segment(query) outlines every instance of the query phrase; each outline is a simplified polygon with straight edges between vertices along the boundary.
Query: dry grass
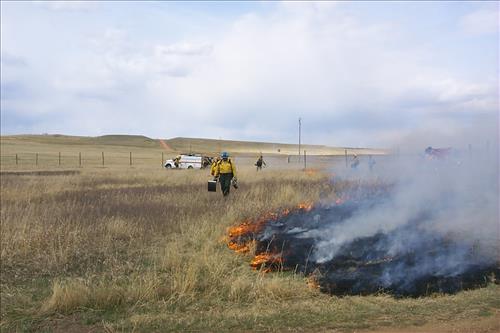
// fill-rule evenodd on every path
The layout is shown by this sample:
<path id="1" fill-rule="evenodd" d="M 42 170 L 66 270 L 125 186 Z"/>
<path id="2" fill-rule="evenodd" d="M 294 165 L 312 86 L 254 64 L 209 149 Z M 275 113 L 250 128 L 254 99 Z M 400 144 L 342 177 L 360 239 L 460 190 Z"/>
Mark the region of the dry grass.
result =
<path id="1" fill-rule="evenodd" d="M 228 227 L 247 217 L 255 217 L 269 210 L 294 206 L 301 202 L 335 196 L 335 190 L 324 174 L 289 170 L 285 172 L 266 170 L 256 175 L 253 169 L 241 168 L 239 189 L 225 199 L 218 193 L 208 193 L 206 189 L 207 171 L 125 170 L 84 170 L 79 174 L 50 176 L 30 175 L 2 175 L 1 180 L 1 331 L 20 331 L 57 330 L 55 324 L 66 318 L 77 319 L 83 329 L 93 327 L 102 331 L 259 330 L 351 329 L 416 325 L 462 318 L 476 318 L 496 316 L 500 307 L 498 286 L 447 296 L 397 300 L 385 295 L 366 297 L 329 297 L 309 288 L 303 276 L 284 273 L 263 274 L 252 271 L 248 266 L 249 258 L 230 251 L 222 239 Z"/>

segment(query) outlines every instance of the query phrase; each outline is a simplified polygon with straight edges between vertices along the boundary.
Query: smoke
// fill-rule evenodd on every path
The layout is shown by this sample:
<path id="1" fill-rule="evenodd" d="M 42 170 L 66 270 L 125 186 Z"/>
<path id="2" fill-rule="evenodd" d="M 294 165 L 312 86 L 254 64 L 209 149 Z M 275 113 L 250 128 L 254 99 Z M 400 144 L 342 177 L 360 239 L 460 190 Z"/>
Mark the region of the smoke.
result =
<path id="1" fill-rule="evenodd" d="M 421 144 L 421 152 L 417 154 L 401 150 L 395 155 L 384 157 L 371 157 L 376 163 L 369 168 L 370 158 L 364 157 L 356 168 L 348 168 L 344 171 L 336 169 L 333 181 L 339 184 L 347 180 L 352 184 L 341 194 L 351 206 L 349 214 L 339 219 L 339 209 L 332 209 L 337 203 L 322 203 L 326 208 L 317 211 L 315 219 L 322 221 L 294 236 L 296 240 L 308 241 L 312 248 L 309 261 L 320 267 L 327 267 L 327 280 L 338 289 L 343 280 L 349 287 L 349 291 L 367 291 L 371 288 L 386 288 L 403 293 L 416 293 L 419 283 L 429 283 L 433 278 L 441 283 L 436 290 L 443 291 L 460 289 L 466 276 L 478 273 L 485 267 L 498 267 L 500 242 L 499 209 L 498 142 L 493 135 L 493 140 L 455 146 L 444 156 L 430 156 L 423 153 L 427 145 Z M 364 264 L 351 271 L 337 265 L 350 260 L 362 260 Z M 379 270 L 366 267 L 373 261 L 380 263 L 386 261 Z M 368 287 L 366 275 L 371 279 Z"/>
<path id="2" fill-rule="evenodd" d="M 483 131 L 479 137 L 486 140 L 466 142 L 459 137 L 443 147 L 426 148 L 428 144 L 412 142 L 414 146 L 420 145 L 420 152 L 402 149 L 391 155 L 371 157 L 351 157 L 351 167 L 333 165 L 332 177 L 336 198 L 327 193 L 313 208 L 293 210 L 268 220 L 258 219 L 254 227 L 245 227 L 230 233 L 230 248 L 248 250 L 248 242 L 255 241 L 255 258 L 253 267 L 268 270 L 291 270 L 309 275 L 322 291 L 338 295 L 375 293 L 383 290 L 398 295 L 420 296 L 435 292 L 453 293 L 461 290 L 483 286 L 500 275 L 499 170 L 498 133 Z"/>
<path id="3" fill-rule="evenodd" d="M 493 134 L 490 140 L 479 143 L 452 146 L 448 155 L 442 157 L 428 156 L 423 152 L 427 145 L 423 143 L 419 154 L 401 150 L 394 156 L 374 158 L 376 164 L 370 170 L 368 158 L 362 159 L 358 167 L 344 172 L 335 169 L 334 182 L 348 180 L 359 184 L 341 194 L 350 200 L 359 203 L 358 208 L 349 216 L 341 221 L 327 214 L 337 214 L 324 210 L 320 225 L 301 234 L 297 238 L 315 240 L 310 260 L 320 264 L 328 263 L 345 252 L 347 248 L 352 248 L 352 243 L 362 239 L 376 239 L 375 245 L 366 251 L 379 252 L 388 257 L 397 258 L 413 252 L 413 260 L 418 263 L 409 265 L 404 262 L 389 266 L 379 276 L 381 286 L 388 286 L 411 275 L 413 283 L 420 276 L 455 276 L 464 272 L 473 265 L 494 264 L 499 260 L 499 214 L 498 141 Z M 375 187 L 381 184 L 390 184 L 390 190 L 377 192 L 366 199 L 367 188 Z"/>

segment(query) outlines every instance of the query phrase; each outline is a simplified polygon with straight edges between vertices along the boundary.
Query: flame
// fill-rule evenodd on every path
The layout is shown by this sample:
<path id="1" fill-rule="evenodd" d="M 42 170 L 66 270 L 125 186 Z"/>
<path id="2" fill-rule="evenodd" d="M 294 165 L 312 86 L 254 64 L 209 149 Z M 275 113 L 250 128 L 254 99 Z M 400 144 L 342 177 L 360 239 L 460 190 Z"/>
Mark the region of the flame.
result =
<path id="1" fill-rule="evenodd" d="M 254 241 L 252 240 L 253 241 L 246 242 L 242 244 L 232 241 L 229 241 L 227 245 L 228 245 L 229 248 L 238 253 L 247 253 L 249 252 L 252 245 L 253 245 Z"/>
<path id="2" fill-rule="evenodd" d="M 267 268 L 263 271 L 268 272 L 269 272 L 270 270 L 270 266 L 281 265 L 283 261 L 281 254 L 262 253 L 257 255 L 251 260 L 250 266 L 254 269 Z"/>
<path id="3" fill-rule="evenodd" d="M 240 225 L 228 228 L 228 234 L 230 238 L 237 237 L 248 233 L 257 231 L 257 225 L 248 221 L 244 221 Z"/>
<path id="4" fill-rule="evenodd" d="M 308 212 L 313 208 L 313 204 L 311 203 L 303 202 L 305 203 L 300 203 L 297 207 L 298 209 L 303 210 L 307 212 Z"/>
<path id="5" fill-rule="evenodd" d="M 230 249 L 238 253 L 248 253 L 255 248 L 255 235 L 263 229 L 267 222 L 286 216 L 295 211 L 301 210 L 308 212 L 313 208 L 313 203 L 309 202 L 303 202 L 292 208 L 284 208 L 279 213 L 273 212 L 267 212 L 260 216 L 255 220 L 249 219 L 245 220 L 237 226 L 229 227 L 227 231 L 227 236 L 224 240 Z M 267 253 L 257 253 L 252 260 L 250 264 L 252 268 L 257 269 L 265 268 L 262 271 L 267 272 L 277 268 L 282 264 L 283 260 L 281 254 L 272 254 L 265 252 Z"/>

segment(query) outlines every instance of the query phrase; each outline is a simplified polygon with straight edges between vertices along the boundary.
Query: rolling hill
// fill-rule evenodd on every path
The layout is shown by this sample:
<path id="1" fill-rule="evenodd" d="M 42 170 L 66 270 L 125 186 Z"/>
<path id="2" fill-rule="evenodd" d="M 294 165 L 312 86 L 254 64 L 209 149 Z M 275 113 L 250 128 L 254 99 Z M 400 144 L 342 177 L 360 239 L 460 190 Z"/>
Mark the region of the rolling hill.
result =
<path id="1" fill-rule="evenodd" d="M 258 154 L 289 155 L 298 155 L 298 144 L 239 141 L 179 137 L 163 140 L 167 147 L 162 146 L 159 139 L 154 139 L 139 135 L 107 135 L 95 137 L 73 136 L 56 134 L 46 135 L 21 135 L 1 136 L 1 142 L 2 153 L 43 151 L 66 148 L 71 150 L 92 149 L 116 149 L 125 150 L 129 149 L 147 151 L 168 151 L 174 153 L 200 153 L 214 155 L 221 151 L 227 151 L 234 155 Z M 322 145 L 307 145 L 301 145 L 301 151 L 306 150 L 308 155 L 343 155 L 346 148 L 350 153 L 365 154 L 387 154 L 386 150 L 380 149 L 333 147 Z"/>

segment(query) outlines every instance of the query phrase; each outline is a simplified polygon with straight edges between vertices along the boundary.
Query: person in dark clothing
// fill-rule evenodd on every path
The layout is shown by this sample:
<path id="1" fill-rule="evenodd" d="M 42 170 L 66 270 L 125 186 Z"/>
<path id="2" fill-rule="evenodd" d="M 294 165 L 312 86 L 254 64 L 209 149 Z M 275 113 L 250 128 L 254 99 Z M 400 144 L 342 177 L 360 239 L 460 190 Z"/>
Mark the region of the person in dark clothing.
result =
<path id="1" fill-rule="evenodd" d="M 215 171 L 215 176 L 219 181 L 223 196 L 229 196 L 231 184 L 237 189 L 236 174 L 236 169 L 234 164 L 230 158 L 228 152 L 223 152 L 221 155 L 221 160 L 217 164 Z"/>
<path id="2" fill-rule="evenodd" d="M 261 154 L 260 156 L 255 164 L 256 168 L 257 166 L 257 171 L 261 170 L 263 166 L 266 166 L 266 164 L 263 159 L 263 157 Z"/>

